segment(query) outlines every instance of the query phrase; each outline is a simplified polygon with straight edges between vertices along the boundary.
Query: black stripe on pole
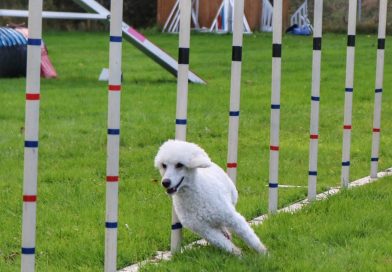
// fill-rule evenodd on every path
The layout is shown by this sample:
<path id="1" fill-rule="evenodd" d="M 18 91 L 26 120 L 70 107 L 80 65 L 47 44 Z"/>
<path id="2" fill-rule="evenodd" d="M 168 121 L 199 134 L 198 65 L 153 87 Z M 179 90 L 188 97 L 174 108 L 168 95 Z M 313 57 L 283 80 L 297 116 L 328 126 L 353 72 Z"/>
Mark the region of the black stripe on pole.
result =
<path id="1" fill-rule="evenodd" d="M 273 44 L 272 50 L 273 48 L 272 56 L 275 58 L 281 58 L 281 44 Z"/>
<path id="2" fill-rule="evenodd" d="M 383 39 L 379 38 L 378 41 L 378 49 L 385 49 L 385 39 Z"/>
<path id="3" fill-rule="evenodd" d="M 313 40 L 313 50 L 321 50 L 322 38 L 320 37 L 314 37 Z"/>
<path id="4" fill-rule="evenodd" d="M 178 64 L 189 64 L 189 48 L 181 48 L 180 46 L 179 51 L 178 60 Z"/>
<path id="5" fill-rule="evenodd" d="M 348 35 L 347 43 L 347 47 L 348 46 L 354 47 L 355 45 L 355 35 Z"/>
<path id="6" fill-rule="evenodd" d="M 242 61 L 242 47 L 240 46 L 233 46 L 232 49 L 232 61 Z"/>
<path id="7" fill-rule="evenodd" d="M 181 223 L 180 222 L 176 222 L 178 223 L 173 224 L 171 228 L 173 230 L 181 229 L 183 227 Z"/>

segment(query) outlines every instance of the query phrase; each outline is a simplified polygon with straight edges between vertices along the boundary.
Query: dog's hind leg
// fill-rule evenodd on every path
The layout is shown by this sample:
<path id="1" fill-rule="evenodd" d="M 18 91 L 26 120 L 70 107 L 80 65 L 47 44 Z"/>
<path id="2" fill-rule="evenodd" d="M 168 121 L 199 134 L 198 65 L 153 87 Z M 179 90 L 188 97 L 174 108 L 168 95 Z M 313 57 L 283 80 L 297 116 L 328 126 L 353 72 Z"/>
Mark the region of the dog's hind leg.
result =
<path id="1" fill-rule="evenodd" d="M 228 227 L 242 239 L 246 242 L 248 246 L 254 249 L 258 252 L 263 254 L 267 254 L 267 249 L 261 242 L 259 238 L 247 222 L 243 216 L 236 212 L 235 212 L 231 218 L 232 220 L 229 221 L 227 227 Z"/>
<path id="2" fill-rule="evenodd" d="M 203 227 L 205 228 L 200 231 L 197 232 L 203 237 L 210 243 L 230 253 L 237 255 L 241 255 L 241 250 L 234 245 L 224 234 L 221 229 L 209 228 L 205 226 Z"/>

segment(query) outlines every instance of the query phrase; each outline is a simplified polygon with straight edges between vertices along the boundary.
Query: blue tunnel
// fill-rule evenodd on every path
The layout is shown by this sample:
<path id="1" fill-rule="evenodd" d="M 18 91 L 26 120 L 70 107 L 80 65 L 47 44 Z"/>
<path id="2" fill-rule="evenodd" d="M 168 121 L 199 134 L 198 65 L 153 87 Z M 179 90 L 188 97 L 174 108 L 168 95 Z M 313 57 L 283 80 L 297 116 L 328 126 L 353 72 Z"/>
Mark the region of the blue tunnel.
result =
<path id="1" fill-rule="evenodd" d="M 12 28 L 6 27 L 0 27 L 0 77 L 21 77 L 26 75 L 27 51 L 27 40 L 22 33 Z"/>

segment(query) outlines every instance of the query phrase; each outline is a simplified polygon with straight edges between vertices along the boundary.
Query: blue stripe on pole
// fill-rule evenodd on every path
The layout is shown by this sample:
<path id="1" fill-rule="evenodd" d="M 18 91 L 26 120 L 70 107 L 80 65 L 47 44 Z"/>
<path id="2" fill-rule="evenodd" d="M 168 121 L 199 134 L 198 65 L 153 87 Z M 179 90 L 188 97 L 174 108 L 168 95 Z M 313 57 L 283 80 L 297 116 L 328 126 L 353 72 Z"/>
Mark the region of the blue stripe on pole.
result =
<path id="1" fill-rule="evenodd" d="M 26 254 L 31 255 L 35 254 L 35 248 L 26 248 L 22 247 L 21 252 L 22 254 Z"/>
<path id="2" fill-rule="evenodd" d="M 309 171 L 309 175 L 312 176 L 317 176 L 317 171 Z"/>
<path id="3" fill-rule="evenodd" d="M 345 88 L 345 92 L 353 92 L 353 88 Z"/>
<path id="4" fill-rule="evenodd" d="M 173 230 L 181 229 L 183 227 L 181 223 L 179 222 L 176 223 L 171 226 L 172 231 Z"/>
<path id="5" fill-rule="evenodd" d="M 37 46 L 41 46 L 42 40 L 40 39 L 35 39 L 29 38 L 27 42 L 28 45 Z"/>
<path id="6" fill-rule="evenodd" d="M 122 42 L 122 36 L 110 36 L 110 42 Z"/>
<path id="7" fill-rule="evenodd" d="M 120 129 L 108 129 L 108 134 L 111 135 L 119 135 L 120 133 Z"/>
<path id="8" fill-rule="evenodd" d="M 371 158 L 371 159 L 372 162 L 376 162 L 380 159 L 376 157 L 375 158 Z"/>
<path id="9" fill-rule="evenodd" d="M 346 162 L 342 162 L 342 166 L 350 166 L 350 161 L 344 161 Z"/>
<path id="10" fill-rule="evenodd" d="M 375 89 L 375 93 L 382 93 L 383 89 Z"/>
<path id="11" fill-rule="evenodd" d="M 239 116 L 240 115 L 240 111 L 230 111 L 229 114 L 229 116 Z"/>
<path id="12" fill-rule="evenodd" d="M 179 125 L 186 125 L 187 123 L 187 119 L 176 119 L 176 124 Z"/>
<path id="13" fill-rule="evenodd" d="M 269 188 L 278 188 L 278 183 L 269 183 Z"/>
<path id="14" fill-rule="evenodd" d="M 320 97 L 315 96 L 311 96 L 311 100 L 314 101 L 320 101 Z"/>
<path id="15" fill-rule="evenodd" d="M 106 228 L 117 228 L 118 227 L 118 223 L 116 222 L 106 222 L 105 225 Z"/>
<path id="16" fill-rule="evenodd" d="M 28 148 L 37 148 L 38 146 L 38 141 L 25 141 L 24 146 Z"/>
<path id="17" fill-rule="evenodd" d="M 271 109 L 280 109 L 280 105 L 278 104 L 271 104 Z"/>

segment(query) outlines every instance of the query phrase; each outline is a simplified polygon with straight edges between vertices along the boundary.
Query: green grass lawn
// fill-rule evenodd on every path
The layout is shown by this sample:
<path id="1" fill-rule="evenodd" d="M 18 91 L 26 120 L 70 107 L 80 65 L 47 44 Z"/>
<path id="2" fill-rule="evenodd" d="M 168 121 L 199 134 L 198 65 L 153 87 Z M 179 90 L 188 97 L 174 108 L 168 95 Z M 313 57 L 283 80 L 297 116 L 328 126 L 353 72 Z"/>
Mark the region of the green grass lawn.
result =
<path id="1" fill-rule="evenodd" d="M 262 225 L 255 228 L 257 233 L 270 248 L 269 257 L 261 256 L 247 250 L 241 259 L 224 253 L 210 246 L 187 251 L 183 254 L 175 257 L 172 262 L 162 262 L 159 266 L 151 265 L 144 267 L 143 271 L 302 271 L 392 271 L 392 231 L 390 227 L 392 223 L 392 193 L 391 186 L 392 178 L 390 177 L 380 182 L 363 187 L 344 191 L 335 197 L 306 207 L 301 211 L 295 214 L 281 213 L 268 220 Z M 244 247 L 243 243 L 236 241 Z"/>
<path id="2" fill-rule="evenodd" d="M 37 267 L 39 271 L 100 271 L 103 265 L 107 111 L 107 84 L 97 81 L 101 68 L 108 66 L 108 38 L 106 33 L 76 33 L 54 32 L 43 35 L 50 55 L 59 75 L 58 80 L 43 80 L 41 97 L 37 237 Z M 161 143 L 174 135 L 176 79 L 128 44 L 124 44 L 123 60 L 124 84 L 122 92 L 119 231 L 118 264 L 119 268 L 152 256 L 156 250 L 167 250 L 169 246 L 171 203 L 164 191 L 154 180 L 159 179 L 159 174 L 153 167 L 153 159 Z M 268 189 L 269 127 L 271 80 L 271 34 L 258 34 L 244 37 L 238 180 L 239 199 L 238 210 L 249 219 L 267 211 Z M 208 85 L 189 85 L 188 140 L 200 144 L 219 165 L 224 166 L 226 161 L 231 51 L 231 35 L 192 35 L 190 68 L 207 81 Z M 25 79 L 0 79 L 0 226 L 0 271 L 16 271 L 20 265 L 23 158 L 25 90 Z M 312 41 L 310 37 L 285 36 L 283 40 L 280 171 L 280 184 L 307 185 Z M 336 271 L 349 270 L 357 252 L 367 240 L 358 241 L 358 248 L 348 244 L 346 248 L 337 249 L 342 262 L 327 262 L 319 250 L 314 254 L 305 237 L 297 250 L 298 237 L 280 238 L 290 232 L 288 221 L 295 220 L 296 224 L 308 224 L 329 216 L 322 207 L 317 204 L 308 209 L 315 214 L 308 220 L 301 215 L 290 217 L 283 215 L 269 221 L 258 230 L 271 250 L 271 258 L 260 258 L 251 254 L 240 261 L 214 249 L 204 249 L 178 256 L 175 261 L 180 271 L 193 261 L 212 256 L 210 265 L 205 271 L 231 270 L 237 267 L 236 271 L 254 269 L 245 265 L 249 261 L 275 271 L 285 270 L 284 263 L 294 268 L 296 260 L 301 260 L 299 267 L 312 269 L 321 259 L 325 270 L 336 265 Z M 323 40 L 323 55 L 320 114 L 319 177 L 318 192 L 340 184 L 346 40 L 346 35 L 327 34 Z M 357 45 L 352 142 L 351 179 L 369 175 L 377 36 L 358 36 Z M 392 98 L 388 90 L 392 90 L 392 60 L 386 53 L 380 162 L 380 170 L 391 166 L 392 123 L 388 121 L 392 115 Z M 148 33 L 151 40 L 173 55 L 177 56 L 178 36 Z M 280 189 L 279 207 L 306 197 L 306 188 Z M 336 235 L 347 235 L 347 229 L 336 220 Z M 185 231 L 185 243 L 195 240 L 197 236 Z M 363 207 L 369 214 L 375 206 L 371 203 Z M 325 236 L 323 241 L 335 244 L 333 236 Z M 392 48 L 387 42 L 386 52 L 391 52 Z M 387 193 L 390 188 L 386 182 L 383 187 Z M 375 259 L 369 259 L 368 265 L 376 263 Z M 352 263 L 344 262 L 346 258 L 352 258 Z M 353 215 L 358 221 L 362 214 Z M 368 243 L 378 243 L 377 238 Z"/>

